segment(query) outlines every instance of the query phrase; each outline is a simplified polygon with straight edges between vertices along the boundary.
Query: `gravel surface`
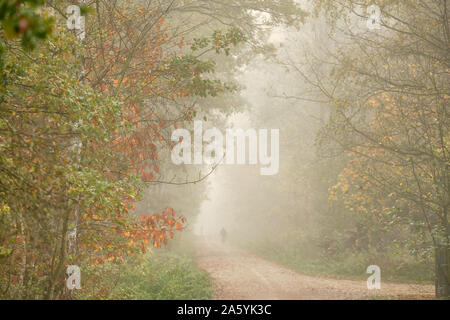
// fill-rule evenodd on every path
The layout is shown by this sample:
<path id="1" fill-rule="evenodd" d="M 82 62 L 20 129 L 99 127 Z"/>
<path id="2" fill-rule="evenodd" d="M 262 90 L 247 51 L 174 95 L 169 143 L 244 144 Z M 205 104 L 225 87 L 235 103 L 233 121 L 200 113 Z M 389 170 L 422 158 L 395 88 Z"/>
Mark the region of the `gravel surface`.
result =
<path id="1" fill-rule="evenodd" d="M 214 297 L 220 300 L 249 299 L 274 300 L 278 299 L 295 300 L 340 299 L 371 299 L 376 297 L 386 299 L 434 299 L 434 285 L 428 285 L 393 283 L 381 281 L 381 290 L 367 290 L 366 281 L 358 280 L 345 280 L 305 275 L 289 269 L 278 264 L 223 244 L 211 238 L 202 237 L 197 240 L 197 263 L 199 267 L 209 273 L 214 287 Z"/>

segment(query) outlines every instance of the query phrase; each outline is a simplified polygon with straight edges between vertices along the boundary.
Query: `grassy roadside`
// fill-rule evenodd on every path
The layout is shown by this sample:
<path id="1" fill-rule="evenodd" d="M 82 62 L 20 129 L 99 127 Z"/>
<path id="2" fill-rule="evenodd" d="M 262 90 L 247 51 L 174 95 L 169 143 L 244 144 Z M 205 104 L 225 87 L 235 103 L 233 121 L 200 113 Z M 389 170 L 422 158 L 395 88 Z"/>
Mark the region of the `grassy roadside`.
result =
<path id="1" fill-rule="evenodd" d="M 412 257 L 379 255 L 367 253 L 351 253 L 347 252 L 330 256 L 321 255 L 316 252 L 313 255 L 309 249 L 304 251 L 296 249 L 299 246 L 287 245 L 281 245 L 265 243 L 264 244 L 253 242 L 234 241 L 232 244 L 247 251 L 264 258 L 305 274 L 316 276 L 324 276 L 339 279 L 366 280 L 369 276 L 366 272 L 367 267 L 372 264 L 380 266 L 381 272 L 381 276 L 384 281 L 421 284 L 430 284 L 434 283 L 434 276 L 433 267 L 428 263 L 415 260 Z"/>
<path id="2" fill-rule="evenodd" d="M 75 299 L 106 299 L 129 300 L 179 300 L 183 299 L 190 300 L 196 299 L 205 300 L 213 299 L 213 289 L 208 274 L 197 267 L 195 263 L 195 257 L 194 236 L 186 232 L 177 234 L 175 239 L 169 242 L 168 246 L 158 249 L 151 249 L 143 256 L 138 259 L 128 259 L 124 264 L 116 265 L 107 263 L 101 266 L 96 266 L 90 271 L 89 276 L 82 277 L 82 285 L 83 289 L 76 293 Z M 102 291 L 101 287 L 106 289 Z"/>
<path id="3" fill-rule="evenodd" d="M 189 300 L 194 299 L 213 299 L 211 283 L 207 274 L 203 271 L 197 268 L 195 261 L 195 253 L 193 236 L 189 234 L 178 234 L 178 236 L 168 247 L 154 250 L 147 254 L 140 266 L 126 270 L 114 292 L 123 299 L 139 299 L 172 300 L 185 299 Z"/>

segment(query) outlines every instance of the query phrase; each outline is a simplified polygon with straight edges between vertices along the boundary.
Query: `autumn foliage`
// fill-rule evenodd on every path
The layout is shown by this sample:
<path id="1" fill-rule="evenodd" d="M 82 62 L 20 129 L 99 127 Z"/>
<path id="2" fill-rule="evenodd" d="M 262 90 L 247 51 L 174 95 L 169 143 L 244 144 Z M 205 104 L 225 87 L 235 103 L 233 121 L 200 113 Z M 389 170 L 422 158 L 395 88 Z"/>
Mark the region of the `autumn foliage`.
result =
<path id="1" fill-rule="evenodd" d="M 203 78 L 201 74 L 214 72 L 214 62 L 197 58 L 182 36 L 175 34 L 164 20 L 171 7 L 157 6 L 142 6 L 124 1 L 97 1 L 90 9 L 86 24 L 86 39 L 81 43 L 65 25 L 65 17 L 61 16 L 67 5 L 64 1 L 40 14 L 46 17 L 52 13 L 56 21 L 52 36 L 34 51 L 24 51 L 16 41 L 4 39 L 7 49 L 3 57 L 5 66 L 1 88 L 0 127 L 0 295 L 13 298 L 68 298 L 70 294 L 64 284 L 66 265 L 94 266 L 106 263 L 122 263 L 145 252 L 148 247 L 160 248 L 184 228 L 186 220 L 169 207 L 160 213 L 151 212 L 138 216 L 134 214 L 135 205 L 146 183 L 164 179 L 160 161 L 161 152 L 170 150 L 170 144 L 165 135 L 181 121 L 191 121 L 195 103 L 189 97 L 215 95 L 229 89 L 222 81 Z M 242 35 L 235 30 L 225 34 L 217 33 L 205 40 L 202 49 L 221 51 L 239 42 Z"/>

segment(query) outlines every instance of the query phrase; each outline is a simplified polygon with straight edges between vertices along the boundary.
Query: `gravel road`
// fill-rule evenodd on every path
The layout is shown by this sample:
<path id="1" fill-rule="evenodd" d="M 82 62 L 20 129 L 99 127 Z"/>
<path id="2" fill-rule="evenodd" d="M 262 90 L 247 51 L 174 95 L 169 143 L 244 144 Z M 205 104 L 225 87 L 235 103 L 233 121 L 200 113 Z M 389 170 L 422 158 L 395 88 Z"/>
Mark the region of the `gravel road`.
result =
<path id="1" fill-rule="evenodd" d="M 214 287 L 214 295 L 216 299 L 241 299 L 245 300 L 254 299 L 264 300 L 269 299 L 306 300 L 329 299 L 370 299 L 375 297 L 389 299 L 432 299 L 434 295 L 434 285 L 407 284 L 386 282 L 381 281 L 381 290 L 367 290 L 366 281 L 352 280 L 345 280 L 305 275 L 275 263 L 221 243 L 213 238 L 199 237 L 197 243 L 197 263 L 199 267 L 209 273 Z"/>

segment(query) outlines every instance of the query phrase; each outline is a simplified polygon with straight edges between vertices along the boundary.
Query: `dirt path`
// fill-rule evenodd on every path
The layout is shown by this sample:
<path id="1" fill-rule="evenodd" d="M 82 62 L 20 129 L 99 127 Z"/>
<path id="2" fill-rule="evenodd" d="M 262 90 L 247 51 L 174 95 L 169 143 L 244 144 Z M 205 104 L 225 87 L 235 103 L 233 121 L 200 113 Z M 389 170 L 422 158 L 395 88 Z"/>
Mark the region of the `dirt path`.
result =
<path id="1" fill-rule="evenodd" d="M 323 299 L 368 299 L 376 297 L 399 299 L 430 299 L 434 297 L 434 285 L 418 285 L 381 282 L 381 290 L 367 290 L 366 281 L 348 280 L 340 280 L 306 275 L 296 272 L 277 264 L 240 250 L 222 244 L 216 240 L 209 238 L 199 238 L 197 242 L 197 262 L 199 266 L 210 274 L 214 287 L 214 295 L 216 299 L 259 299 L 263 300 L 268 299 L 310 300 Z"/>

